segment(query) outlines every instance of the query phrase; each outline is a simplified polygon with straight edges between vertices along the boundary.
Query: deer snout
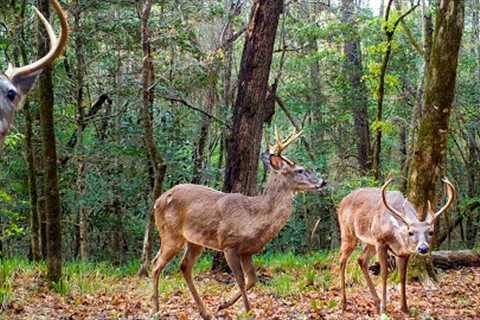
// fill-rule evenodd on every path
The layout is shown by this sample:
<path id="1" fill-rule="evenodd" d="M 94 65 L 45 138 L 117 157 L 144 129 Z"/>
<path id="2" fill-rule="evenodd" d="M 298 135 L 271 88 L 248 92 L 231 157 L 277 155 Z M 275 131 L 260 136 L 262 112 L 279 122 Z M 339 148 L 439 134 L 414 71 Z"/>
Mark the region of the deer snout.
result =
<path id="1" fill-rule="evenodd" d="M 422 255 L 424 255 L 428 253 L 429 251 L 429 246 L 427 244 L 423 243 L 421 244 L 417 247 L 417 252 Z"/>

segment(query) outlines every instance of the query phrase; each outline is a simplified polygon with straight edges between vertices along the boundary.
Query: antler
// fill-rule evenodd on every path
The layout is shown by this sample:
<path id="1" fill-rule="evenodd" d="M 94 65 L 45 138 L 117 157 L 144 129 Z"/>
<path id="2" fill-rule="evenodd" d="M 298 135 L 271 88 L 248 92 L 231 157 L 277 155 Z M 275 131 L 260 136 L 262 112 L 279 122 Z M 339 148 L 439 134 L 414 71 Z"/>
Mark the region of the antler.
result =
<path id="1" fill-rule="evenodd" d="M 403 222 L 407 225 L 409 225 L 410 224 L 407 218 L 403 213 L 397 210 L 389 205 L 386 199 L 386 190 L 388 186 L 393 180 L 393 177 L 386 181 L 386 183 L 382 186 L 381 191 L 382 199 L 383 203 L 389 212 L 394 216 Z M 404 207 L 405 205 L 405 201 L 403 205 Z"/>
<path id="2" fill-rule="evenodd" d="M 61 24 L 61 34 L 58 40 L 52 26 L 42 14 L 34 6 L 34 10 L 40 19 L 46 30 L 50 41 L 50 49 L 46 56 L 31 64 L 17 68 L 10 64 L 8 69 L 5 74 L 10 80 L 15 77 L 29 75 L 41 70 L 52 64 L 54 60 L 62 54 L 66 46 L 68 35 L 68 26 L 66 14 L 57 0 L 51 0 L 52 5 L 59 16 Z"/>
<path id="3" fill-rule="evenodd" d="M 431 223 L 432 223 L 444 212 L 451 206 L 456 196 L 456 190 L 453 184 L 449 181 L 447 177 L 443 177 L 442 181 L 446 186 L 447 190 L 448 198 L 447 202 L 440 210 L 433 214 L 433 212 L 432 205 L 430 201 L 428 201 L 428 214 L 430 222 Z"/>
<path id="4" fill-rule="evenodd" d="M 282 152 L 283 151 L 292 143 L 300 137 L 304 130 L 300 130 L 298 133 L 296 130 L 282 142 L 279 131 L 277 127 L 275 127 L 275 139 L 276 141 L 274 146 L 269 145 L 269 151 L 271 155 L 275 155 L 280 156 Z"/>

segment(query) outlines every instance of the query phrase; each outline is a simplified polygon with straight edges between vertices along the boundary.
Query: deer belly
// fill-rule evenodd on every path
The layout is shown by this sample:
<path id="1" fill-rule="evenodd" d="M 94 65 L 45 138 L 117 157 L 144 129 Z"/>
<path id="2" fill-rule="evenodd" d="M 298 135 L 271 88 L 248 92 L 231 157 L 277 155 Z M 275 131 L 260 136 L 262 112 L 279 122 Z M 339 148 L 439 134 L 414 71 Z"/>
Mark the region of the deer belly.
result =
<path id="1" fill-rule="evenodd" d="M 189 242 L 205 247 L 215 250 L 221 251 L 222 249 L 218 243 L 217 232 L 213 230 L 207 228 L 203 229 L 184 228 L 183 233 L 184 238 Z"/>

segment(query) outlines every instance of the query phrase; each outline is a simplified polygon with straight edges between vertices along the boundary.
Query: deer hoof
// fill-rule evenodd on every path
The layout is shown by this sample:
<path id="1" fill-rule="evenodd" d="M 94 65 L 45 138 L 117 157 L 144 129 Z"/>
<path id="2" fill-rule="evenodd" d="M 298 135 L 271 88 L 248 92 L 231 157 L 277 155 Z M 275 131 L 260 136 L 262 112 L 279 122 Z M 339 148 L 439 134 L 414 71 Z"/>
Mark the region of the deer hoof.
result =
<path id="1" fill-rule="evenodd" d="M 205 312 L 202 312 L 201 315 L 202 319 L 207 320 L 211 320 L 212 318 L 213 317 L 209 314 Z"/>
<path id="2" fill-rule="evenodd" d="M 408 307 L 404 306 L 401 307 L 401 312 L 405 314 L 405 315 L 409 315 L 409 311 Z"/>

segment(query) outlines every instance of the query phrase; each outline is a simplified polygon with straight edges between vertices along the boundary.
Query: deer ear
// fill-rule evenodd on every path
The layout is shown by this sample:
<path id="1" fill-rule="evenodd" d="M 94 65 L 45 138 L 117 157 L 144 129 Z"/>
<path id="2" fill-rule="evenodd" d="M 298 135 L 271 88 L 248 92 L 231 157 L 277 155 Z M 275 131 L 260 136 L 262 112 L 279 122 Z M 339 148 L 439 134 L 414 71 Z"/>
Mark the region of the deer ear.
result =
<path id="1" fill-rule="evenodd" d="M 284 165 L 284 161 L 282 158 L 282 157 L 274 155 L 270 155 L 270 165 L 274 170 L 278 170 L 282 169 Z"/>
<path id="2" fill-rule="evenodd" d="M 12 80 L 11 80 L 16 89 L 24 95 L 28 93 L 30 91 L 34 84 L 37 77 L 42 71 L 42 69 L 31 74 L 14 76 Z"/>

